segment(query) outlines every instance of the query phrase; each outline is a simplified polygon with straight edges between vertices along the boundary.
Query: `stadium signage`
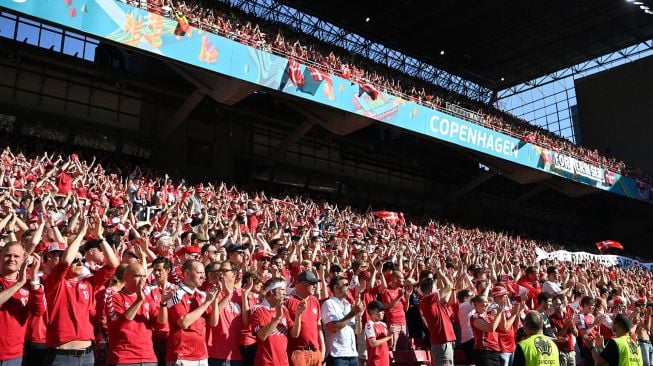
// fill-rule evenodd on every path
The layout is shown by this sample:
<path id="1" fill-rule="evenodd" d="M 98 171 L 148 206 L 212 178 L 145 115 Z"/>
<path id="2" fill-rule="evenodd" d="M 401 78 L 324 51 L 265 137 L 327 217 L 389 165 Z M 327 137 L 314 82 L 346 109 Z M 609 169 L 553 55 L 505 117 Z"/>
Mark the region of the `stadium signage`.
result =
<path id="1" fill-rule="evenodd" d="M 441 117 L 438 115 L 433 115 L 430 120 L 429 125 L 430 129 L 434 134 L 456 140 L 460 143 L 471 145 L 492 151 L 498 155 L 503 155 L 507 157 L 518 157 L 519 150 L 516 143 L 507 139 L 503 135 L 494 133 L 480 126 L 476 127 L 470 124 L 460 123 L 455 120 Z"/>
<path id="2" fill-rule="evenodd" d="M 604 181 L 604 169 L 598 167 L 564 154 L 556 154 L 553 161 L 552 167 L 575 175 L 585 177 L 597 181 Z"/>
<path id="3" fill-rule="evenodd" d="M 650 271 L 653 270 L 653 263 L 647 263 L 641 262 L 635 259 L 617 255 L 601 255 L 584 252 L 571 252 L 564 250 L 555 251 L 549 253 L 539 248 L 536 248 L 537 257 L 536 261 L 547 260 L 553 260 L 563 262 L 581 263 L 586 262 L 596 262 L 608 267 L 614 266 L 618 266 L 622 268 L 627 268 L 633 266 L 644 268 Z"/>
<path id="4" fill-rule="evenodd" d="M 138 49 L 145 52 L 241 80 L 342 111 L 357 114 L 393 126 L 424 135 L 462 147 L 555 175 L 599 189 L 653 204 L 653 196 L 648 185 L 639 184 L 635 179 L 602 169 L 557 152 L 479 125 L 483 119 L 483 115 L 449 103 L 441 109 L 436 109 L 378 90 L 370 91 L 370 87 L 338 76 L 294 60 L 243 44 L 225 37 L 192 27 L 178 33 L 179 22 L 115 0 L 57 1 L 22 0 L 2 2 L 3 7 L 97 37 Z"/>

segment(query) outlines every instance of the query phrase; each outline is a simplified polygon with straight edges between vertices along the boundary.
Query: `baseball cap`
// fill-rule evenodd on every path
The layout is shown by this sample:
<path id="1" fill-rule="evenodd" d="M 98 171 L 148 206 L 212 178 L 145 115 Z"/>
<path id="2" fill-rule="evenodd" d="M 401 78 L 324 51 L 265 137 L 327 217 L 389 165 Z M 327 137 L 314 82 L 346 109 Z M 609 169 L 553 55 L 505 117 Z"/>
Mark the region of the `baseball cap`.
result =
<path id="1" fill-rule="evenodd" d="M 304 271 L 299 274 L 298 278 L 298 282 L 307 282 L 312 283 L 314 284 L 319 282 L 319 280 L 312 271 Z"/>
<path id="2" fill-rule="evenodd" d="M 501 286 L 494 286 L 491 291 L 491 297 L 495 297 L 505 295 L 508 293 L 505 287 Z"/>
<path id="3" fill-rule="evenodd" d="M 254 260 L 259 260 L 265 258 L 272 258 L 272 255 L 263 250 L 256 253 L 253 257 Z"/>
<path id="4" fill-rule="evenodd" d="M 52 242 L 48 245 L 47 252 L 49 253 L 55 251 L 65 251 L 67 247 L 67 245 L 66 243 L 58 242 Z"/>
<path id="5" fill-rule="evenodd" d="M 229 253 L 245 249 L 245 247 L 239 244 L 231 244 L 226 247 L 226 252 Z"/>
<path id="6" fill-rule="evenodd" d="M 183 246 L 175 252 L 175 255 L 179 256 L 187 254 L 195 254 L 200 253 L 201 249 L 195 246 Z"/>
<path id="7" fill-rule="evenodd" d="M 384 311 L 388 309 L 383 305 L 383 303 L 377 300 L 373 300 L 375 301 L 371 301 L 367 306 L 367 311 L 369 312 L 375 310 L 380 311 Z"/>
<path id="8" fill-rule="evenodd" d="M 197 241 L 202 242 L 208 242 L 209 240 L 209 238 L 203 233 L 193 233 L 192 238 Z"/>

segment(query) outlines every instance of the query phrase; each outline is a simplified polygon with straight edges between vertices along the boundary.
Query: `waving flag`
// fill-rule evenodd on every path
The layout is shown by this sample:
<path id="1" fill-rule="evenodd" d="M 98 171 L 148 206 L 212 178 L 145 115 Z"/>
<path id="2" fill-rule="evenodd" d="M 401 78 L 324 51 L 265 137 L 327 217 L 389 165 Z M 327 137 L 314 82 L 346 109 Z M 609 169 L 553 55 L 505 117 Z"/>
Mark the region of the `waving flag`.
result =
<path id="1" fill-rule="evenodd" d="M 624 250 L 623 246 L 619 242 L 612 240 L 604 240 L 606 241 L 601 241 L 596 243 L 596 245 L 598 249 L 601 253 L 609 249 L 615 249 Z"/>
<path id="2" fill-rule="evenodd" d="M 298 87 L 304 86 L 305 80 L 303 75 L 300 69 L 300 65 L 295 59 L 291 57 L 288 63 L 288 70 L 289 78 L 292 83 Z"/>
<path id="3" fill-rule="evenodd" d="M 400 214 L 396 212 L 384 211 L 376 211 L 372 213 L 378 217 L 387 222 L 393 225 L 399 222 L 400 220 Z"/>
<path id="4" fill-rule="evenodd" d="M 312 80 L 317 82 L 320 81 L 325 81 L 330 84 L 332 84 L 332 80 L 331 77 L 328 72 L 318 69 L 314 67 L 308 67 L 308 70 L 310 73 Z"/>
<path id="5" fill-rule="evenodd" d="M 364 93 L 370 96 L 372 100 L 376 100 L 379 96 L 379 92 L 375 87 L 368 83 L 361 83 L 360 86 L 358 97 L 359 95 L 359 97 Z"/>

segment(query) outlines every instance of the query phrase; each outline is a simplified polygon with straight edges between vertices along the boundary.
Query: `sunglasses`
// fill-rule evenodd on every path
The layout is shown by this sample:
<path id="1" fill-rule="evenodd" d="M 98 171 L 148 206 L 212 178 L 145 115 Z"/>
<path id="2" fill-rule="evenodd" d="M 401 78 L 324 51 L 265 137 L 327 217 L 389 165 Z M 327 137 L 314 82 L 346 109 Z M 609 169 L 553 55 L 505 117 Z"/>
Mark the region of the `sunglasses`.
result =
<path id="1" fill-rule="evenodd" d="M 80 257 L 78 257 L 73 260 L 71 264 L 73 265 L 82 264 L 84 261 L 84 259 Z"/>

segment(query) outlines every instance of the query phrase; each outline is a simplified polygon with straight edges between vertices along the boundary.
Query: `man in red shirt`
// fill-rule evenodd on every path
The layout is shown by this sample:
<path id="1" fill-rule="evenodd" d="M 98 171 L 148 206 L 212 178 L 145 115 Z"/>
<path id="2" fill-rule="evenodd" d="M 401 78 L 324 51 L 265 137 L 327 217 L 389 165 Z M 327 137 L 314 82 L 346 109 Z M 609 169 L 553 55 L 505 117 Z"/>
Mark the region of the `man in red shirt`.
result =
<path id="1" fill-rule="evenodd" d="M 404 275 L 401 271 L 395 270 L 391 273 L 390 282 L 386 288 L 381 284 L 378 292 L 381 294 L 381 300 L 387 310 L 385 314 L 387 323 L 390 331 L 393 335 L 392 350 L 408 350 L 408 344 L 407 327 L 405 313 L 408 310 L 409 304 L 408 298 L 409 294 L 403 290 L 404 280 Z"/>
<path id="2" fill-rule="evenodd" d="M 261 304 L 252 309 L 251 322 L 251 326 L 259 341 L 255 362 L 256 366 L 276 366 L 289 364 L 287 355 L 288 345 L 288 332 L 293 339 L 299 336 L 301 329 L 301 323 L 300 316 L 306 309 L 307 300 L 303 300 L 297 308 L 294 319 L 291 318 L 288 310 L 283 304 L 286 297 L 286 283 L 284 279 L 279 277 L 274 277 L 267 281 L 264 285 L 265 298 Z"/>
<path id="3" fill-rule="evenodd" d="M 87 232 L 88 220 L 83 220 L 81 229 L 77 236 L 62 254 L 59 261 L 52 269 L 45 282 L 45 290 L 49 322 L 46 332 L 46 344 L 49 350 L 45 361 L 45 365 L 71 365 L 92 366 L 94 362 L 94 356 L 92 350 L 92 342 L 95 338 L 89 314 L 93 314 L 93 299 L 98 288 L 104 285 L 112 277 L 119 262 L 114 251 L 103 236 L 103 230 L 101 220 L 96 217 L 95 230 L 95 237 L 101 241 L 101 246 L 108 264 L 101 268 L 93 275 L 82 279 L 81 277 L 84 271 L 82 255 L 79 251 L 80 245 Z"/>
<path id="4" fill-rule="evenodd" d="M 321 323 L 320 304 L 318 299 L 314 296 L 316 289 L 316 284 L 320 281 L 312 271 L 304 271 L 299 274 L 293 294 L 287 299 L 286 304 L 291 317 L 294 318 L 300 305 L 305 301 L 307 310 L 300 316 L 301 324 L 301 332 L 297 338 L 291 338 L 289 350 L 290 365 L 295 366 L 320 366 L 325 355 L 325 350 L 323 334 L 321 330 Z"/>
<path id="5" fill-rule="evenodd" d="M 152 274 L 155 280 L 151 285 L 145 288 L 146 295 L 152 298 L 155 306 L 158 312 L 162 307 L 165 308 L 164 298 L 167 292 L 174 291 L 175 287 L 172 283 L 168 281 L 168 277 L 172 269 L 172 264 L 169 259 L 162 257 L 157 257 L 152 263 Z M 167 342 L 169 330 L 169 325 L 167 321 L 164 324 L 156 323 L 153 331 L 153 345 L 155 354 L 160 365 L 165 365 Z"/>
<path id="6" fill-rule="evenodd" d="M 240 349 L 240 339 L 243 327 L 242 318 L 242 289 L 235 289 L 237 274 L 240 267 L 236 264 L 227 260 L 218 265 L 216 271 L 218 275 L 218 288 L 220 289 L 217 300 L 217 307 L 211 315 L 209 332 L 207 341 L 209 361 L 210 366 L 215 366 L 229 365 L 235 366 L 242 364 L 243 358 Z"/>
<path id="7" fill-rule="evenodd" d="M 523 276 L 518 279 L 517 284 L 527 289 L 528 291 L 528 300 L 527 304 L 531 308 L 537 308 L 537 298 L 541 292 L 541 286 L 539 282 L 538 276 L 538 272 L 537 268 L 533 266 L 527 267 Z"/>
<path id="8" fill-rule="evenodd" d="M 37 254 L 26 258 L 25 250 L 20 242 L 9 242 L 2 250 L 2 260 L 0 264 L 0 322 L 3 328 L 0 337 L 0 364 L 4 365 L 15 366 L 21 365 L 23 354 L 23 348 L 29 315 L 39 316 L 45 313 L 44 294 L 37 275 L 40 267 L 40 258 Z M 29 264 L 33 265 L 32 281 L 27 287 L 28 278 L 27 270 Z"/>
<path id="9" fill-rule="evenodd" d="M 130 264 L 125 271 L 123 289 L 117 292 L 111 292 L 105 304 L 105 312 L 108 324 L 109 346 L 108 364 L 136 364 L 146 366 L 157 366 L 157 359 L 153 349 L 152 336 L 153 323 L 157 321 L 158 311 L 153 298 L 146 296 L 144 290 L 147 273 L 141 264 Z M 167 321 L 161 316 L 159 320 L 163 322 Z"/>
<path id="10" fill-rule="evenodd" d="M 444 285 L 440 290 L 435 289 L 436 281 L 432 278 L 425 278 L 420 285 L 420 289 L 424 297 L 420 300 L 419 308 L 428 330 L 431 344 L 431 353 L 434 364 L 439 365 L 454 365 L 454 350 L 456 338 L 452 321 L 453 311 L 449 303 L 452 292 L 451 282 L 446 275 L 439 270 L 438 274 Z"/>
<path id="11" fill-rule="evenodd" d="M 179 284 L 179 288 L 166 304 L 170 329 L 168 340 L 166 358 L 169 363 L 176 364 L 182 364 L 186 361 L 194 361 L 192 365 L 204 366 L 208 365 L 208 354 L 206 342 L 206 314 L 211 312 L 210 306 L 215 306 L 217 291 L 215 287 L 206 294 L 198 289 L 205 280 L 204 266 L 198 260 L 187 260 L 182 267 L 184 281 Z"/>

